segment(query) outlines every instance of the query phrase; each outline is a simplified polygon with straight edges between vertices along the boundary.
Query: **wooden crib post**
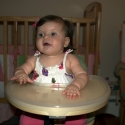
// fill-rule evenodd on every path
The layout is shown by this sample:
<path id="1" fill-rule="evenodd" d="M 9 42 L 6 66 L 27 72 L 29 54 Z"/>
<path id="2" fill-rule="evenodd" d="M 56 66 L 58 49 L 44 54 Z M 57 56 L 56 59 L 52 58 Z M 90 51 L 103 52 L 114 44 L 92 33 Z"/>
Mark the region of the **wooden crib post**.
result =
<path id="1" fill-rule="evenodd" d="M 95 19 L 94 25 L 93 23 L 92 26 L 95 27 L 93 31 L 92 30 L 91 28 L 91 32 L 94 32 L 92 33 L 94 36 L 94 40 L 93 38 L 94 42 L 94 45 L 93 43 L 94 47 L 94 53 L 95 57 L 94 62 L 94 70 L 93 74 L 98 75 L 99 58 L 99 53 L 100 53 L 99 49 L 100 45 L 100 36 L 101 22 L 102 8 L 101 4 L 98 2 L 94 2 L 90 4 L 85 8 L 85 10 L 83 16 L 84 17 L 90 19 L 92 18 Z M 91 44 L 91 41 L 90 42 Z"/>
<path id="2" fill-rule="evenodd" d="M 101 8 L 101 4 L 100 3 L 99 9 L 100 9 L 98 13 L 98 17 L 96 17 L 96 23 L 97 23 L 95 28 L 96 36 L 96 45 L 95 49 L 96 47 L 95 54 L 95 65 L 94 74 L 98 74 L 98 69 L 99 63 L 100 59 L 99 61 L 100 51 L 99 49 L 100 45 L 100 37 L 101 23 L 101 12 L 102 12 Z"/>

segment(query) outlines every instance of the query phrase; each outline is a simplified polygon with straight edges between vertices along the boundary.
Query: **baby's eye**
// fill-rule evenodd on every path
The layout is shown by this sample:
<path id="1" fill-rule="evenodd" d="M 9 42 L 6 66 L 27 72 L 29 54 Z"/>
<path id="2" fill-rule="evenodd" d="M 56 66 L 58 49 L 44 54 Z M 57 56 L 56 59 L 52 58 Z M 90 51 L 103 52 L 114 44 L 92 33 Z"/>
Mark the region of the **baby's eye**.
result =
<path id="1" fill-rule="evenodd" d="M 39 33 L 38 36 L 43 37 L 44 37 L 44 34 L 43 33 Z"/>
<path id="2" fill-rule="evenodd" d="M 52 34 L 51 32 L 51 36 L 56 36 L 57 34 L 53 32 Z"/>

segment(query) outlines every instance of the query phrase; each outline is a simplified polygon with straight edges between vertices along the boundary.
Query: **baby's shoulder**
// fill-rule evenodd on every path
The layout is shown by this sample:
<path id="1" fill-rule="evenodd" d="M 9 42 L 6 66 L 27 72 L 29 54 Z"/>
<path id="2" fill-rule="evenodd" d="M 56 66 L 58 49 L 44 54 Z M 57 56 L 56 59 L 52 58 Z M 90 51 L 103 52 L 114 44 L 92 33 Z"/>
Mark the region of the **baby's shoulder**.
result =
<path id="1" fill-rule="evenodd" d="M 67 57 L 67 61 L 69 61 L 73 63 L 75 62 L 79 62 L 78 58 L 73 54 L 68 54 Z"/>
<path id="2" fill-rule="evenodd" d="M 35 56 L 31 56 L 26 60 L 29 61 L 34 61 L 32 62 L 36 61 L 37 57 Z"/>
<path id="3" fill-rule="evenodd" d="M 71 53 L 70 52 L 67 56 L 68 59 L 77 59 L 75 55 Z"/>
<path id="4" fill-rule="evenodd" d="M 68 54 L 67 57 L 67 62 L 66 60 L 67 67 L 71 67 L 71 64 L 73 66 L 80 65 L 80 63 L 77 57 L 73 54 Z"/>

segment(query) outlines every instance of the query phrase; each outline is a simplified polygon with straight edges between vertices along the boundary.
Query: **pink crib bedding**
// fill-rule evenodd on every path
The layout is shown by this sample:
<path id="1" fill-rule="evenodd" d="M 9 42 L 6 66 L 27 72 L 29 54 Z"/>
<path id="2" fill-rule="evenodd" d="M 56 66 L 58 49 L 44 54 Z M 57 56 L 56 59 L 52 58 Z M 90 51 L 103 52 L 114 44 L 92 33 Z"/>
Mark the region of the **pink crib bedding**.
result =
<path id="1" fill-rule="evenodd" d="M 13 45 L 9 45 L 8 48 L 8 53 L 7 58 L 8 62 L 7 66 L 8 70 L 7 69 L 8 73 L 8 79 L 12 77 L 14 68 L 13 65 L 13 60 L 17 60 L 19 66 L 20 65 L 24 62 L 24 55 L 23 57 L 24 53 L 24 47 L 23 45 L 19 45 L 18 48 L 19 49 L 14 51 L 14 47 Z M 3 45 L 0 45 L 0 81 L 3 81 L 4 79 L 4 72 L 3 74 L 4 69 L 3 66 L 4 68 L 3 55 Z M 87 63 L 88 67 L 88 74 L 93 74 L 94 60 L 95 57 L 93 53 L 89 53 L 88 60 L 88 65 Z M 29 45 L 28 48 L 29 48 L 28 51 L 28 55 L 30 56 L 34 54 L 34 47 L 33 45 Z M 84 48 L 80 47 L 80 53 L 84 53 L 83 50 L 84 52 Z M 85 58 L 84 55 L 83 56 L 82 54 L 83 58 Z"/>
<path id="2" fill-rule="evenodd" d="M 16 52 L 19 54 L 23 55 L 24 53 L 24 45 L 18 45 L 18 51 L 15 50 L 14 52 L 14 46 L 12 45 L 8 45 L 8 54 L 11 55 L 12 55 Z M 29 50 L 28 48 L 28 53 L 29 55 L 33 55 L 34 53 L 34 46 L 32 45 L 30 45 L 28 46 Z M 3 45 L 0 45 L 0 54 L 3 54 Z"/>
<path id="3" fill-rule="evenodd" d="M 17 60 L 19 65 L 21 63 L 19 61 L 22 61 L 20 60 L 18 61 L 17 59 L 21 59 L 19 57 L 24 54 L 24 46 L 23 45 L 19 45 L 18 48 L 19 49 L 14 51 L 14 46 L 13 45 L 9 45 L 8 48 L 8 53 L 7 58 L 8 62 L 7 66 L 8 70 L 7 69 L 8 73 L 8 79 L 10 79 L 13 75 L 14 66 L 13 65 L 13 60 Z M 0 45 L 0 81 L 3 81 L 4 79 L 4 74 L 3 71 L 4 73 L 4 68 L 2 67 L 4 67 L 3 52 L 3 45 Z M 28 55 L 33 55 L 34 53 L 34 46 L 29 45 L 28 47 L 29 47 Z"/>

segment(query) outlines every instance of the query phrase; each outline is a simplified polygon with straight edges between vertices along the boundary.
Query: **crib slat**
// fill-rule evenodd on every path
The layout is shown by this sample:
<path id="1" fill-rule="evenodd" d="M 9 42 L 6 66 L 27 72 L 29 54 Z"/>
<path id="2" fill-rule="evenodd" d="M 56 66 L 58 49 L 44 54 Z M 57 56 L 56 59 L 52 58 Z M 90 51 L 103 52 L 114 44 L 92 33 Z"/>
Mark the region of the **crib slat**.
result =
<path id="1" fill-rule="evenodd" d="M 95 25 L 91 25 L 90 28 L 90 38 L 91 44 L 89 46 L 89 51 L 92 53 L 96 52 L 95 51 L 95 47 L 94 49 L 95 45 L 94 47 L 95 43 L 94 45 L 95 41 Z"/>
<path id="2" fill-rule="evenodd" d="M 85 46 L 86 44 L 85 49 L 85 61 L 88 67 L 88 62 L 89 48 L 89 41 L 90 27 L 90 23 L 87 23 L 86 26 L 86 37 L 84 38 L 86 38 L 85 42 L 86 42 Z"/>
<path id="3" fill-rule="evenodd" d="M 17 49 L 17 44 L 18 46 L 17 39 L 17 24 L 18 26 L 17 22 L 14 22 L 14 36 L 13 40 L 14 44 L 13 42 L 14 48 L 15 49 Z"/>
<path id="4" fill-rule="evenodd" d="M 13 27 L 13 37 L 12 41 L 14 46 L 14 51 L 16 52 L 18 50 L 18 46 L 16 45 L 18 45 L 17 36 L 17 28 L 18 22 L 15 21 Z M 17 66 L 17 60 L 14 60 L 14 70 Z"/>
<path id="5" fill-rule="evenodd" d="M 7 21 L 4 21 L 4 32 L 3 30 L 4 34 L 4 49 L 3 47 L 4 55 L 4 81 L 6 85 L 7 81 L 7 47 L 8 43 L 7 40 L 8 36 L 7 38 L 8 34 L 7 30 L 8 31 L 7 25 Z"/>
<path id="6" fill-rule="evenodd" d="M 79 47 L 80 37 L 80 23 L 76 23 L 76 41 L 75 39 L 76 47 L 76 52 L 78 55 L 79 51 Z"/>
<path id="7" fill-rule="evenodd" d="M 19 45 L 21 45 L 22 38 L 21 37 L 21 27 L 18 23 L 17 28 L 17 40 Z"/>
<path id="8" fill-rule="evenodd" d="M 3 53 L 4 53 L 4 89 L 5 89 L 5 86 L 7 84 L 7 79 L 9 78 L 7 77 L 8 74 L 7 74 L 7 64 L 8 62 L 7 62 L 7 44 L 8 44 L 8 39 L 7 39 L 8 37 L 7 36 L 8 36 L 8 27 L 7 27 L 7 21 L 4 21 L 3 32 L 4 33 L 4 36 L 3 37 L 4 37 L 4 47 L 3 50 L 4 52 Z M 7 100 L 6 98 L 3 98 L 3 101 L 6 102 Z M 4 97 L 5 97 L 5 93 L 4 93 Z M 5 92 L 5 91 L 4 92 Z"/>
<path id="9" fill-rule="evenodd" d="M 99 55 L 100 51 L 99 53 L 100 41 L 100 27 L 101 23 L 100 25 L 101 21 L 101 12 L 100 14 L 99 12 L 98 17 L 99 15 L 98 20 L 96 19 L 97 24 L 95 26 L 95 31 L 96 35 L 95 33 L 96 37 L 95 35 L 96 40 L 95 51 L 95 64 L 94 62 L 95 65 L 94 70 L 94 74 L 98 74 L 98 69 L 100 59 L 99 61 Z"/>
<path id="10" fill-rule="evenodd" d="M 25 48 L 24 52 L 25 60 L 27 59 L 28 55 L 28 48 L 29 36 L 28 23 L 29 22 L 25 21 L 24 26 L 24 46 L 25 46 L 24 50 Z"/>

